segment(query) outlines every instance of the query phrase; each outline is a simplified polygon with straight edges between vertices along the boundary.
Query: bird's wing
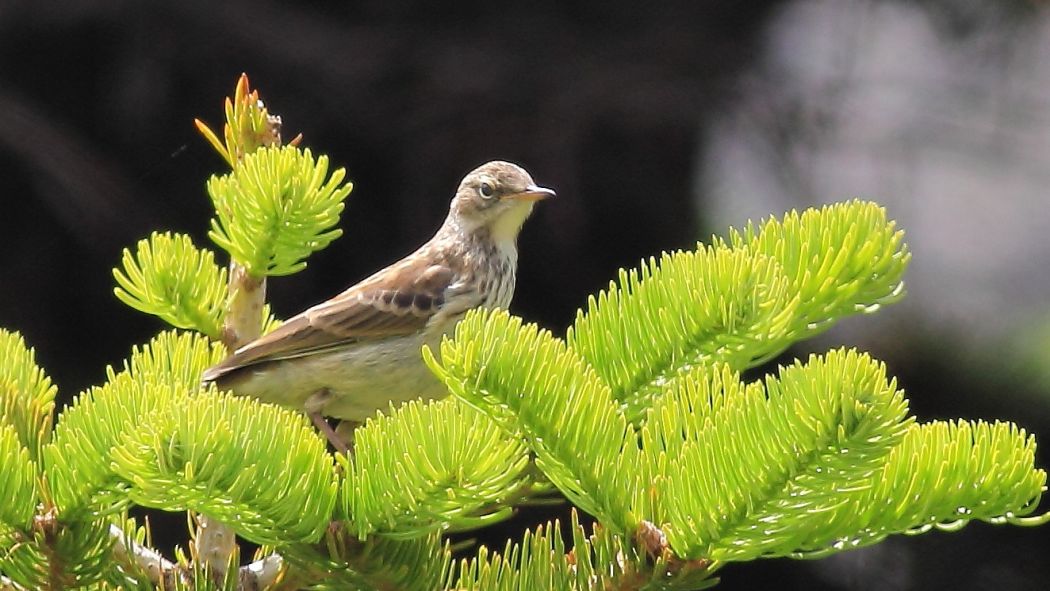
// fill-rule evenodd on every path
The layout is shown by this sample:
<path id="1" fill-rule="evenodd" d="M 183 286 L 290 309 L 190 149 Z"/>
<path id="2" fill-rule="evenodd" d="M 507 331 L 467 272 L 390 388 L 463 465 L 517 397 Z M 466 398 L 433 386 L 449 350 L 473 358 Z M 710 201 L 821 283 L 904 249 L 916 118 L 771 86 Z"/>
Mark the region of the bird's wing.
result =
<path id="1" fill-rule="evenodd" d="M 287 320 L 279 328 L 239 349 L 232 355 L 203 374 L 203 381 L 210 382 L 241 368 L 259 363 L 297 357 L 360 340 L 410 334 L 422 330 L 430 320 L 445 304 L 446 292 L 455 283 L 456 273 L 450 266 L 410 258 L 368 278 L 332 299 L 317 305 Z"/>

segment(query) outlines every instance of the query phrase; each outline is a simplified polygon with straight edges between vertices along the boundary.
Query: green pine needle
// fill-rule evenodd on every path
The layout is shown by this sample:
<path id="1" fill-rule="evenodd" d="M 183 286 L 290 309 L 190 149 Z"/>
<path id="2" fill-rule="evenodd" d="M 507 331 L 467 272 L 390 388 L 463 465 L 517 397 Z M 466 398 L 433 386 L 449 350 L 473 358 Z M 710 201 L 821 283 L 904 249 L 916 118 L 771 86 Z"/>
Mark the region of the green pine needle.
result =
<path id="1" fill-rule="evenodd" d="M 118 286 L 114 290 L 115 295 L 130 307 L 155 315 L 177 328 L 194 329 L 216 340 L 221 337 L 227 290 L 226 270 L 216 265 L 212 251 L 198 249 L 187 235 L 155 232 L 147 239 L 139 240 L 134 256 L 128 248 L 123 251 L 122 268 L 114 268 L 113 274 Z"/>
<path id="2" fill-rule="evenodd" d="M 654 560 L 639 551 L 636 545 L 600 526 L 595 526 L 593 535 L 588 536 L 573 510 L 569 527 L 573 543 L 571 550 L 567 551 L 559 522 L 548 523 L 526 532 L 521 542 L 508 542 L 502 553 L 496 553 L 483 546 L 473 559 L 465 559 L 453 565 L 444 589 L 460 591 L 520 591 L 537 589 L 569 591 L 624 589 L 667 590 L 692 590 L 705 589 L 716 584 L 718 580 L 710 578 L 710 571 L 692 568 L 677 568 L 659 557 Z"/>
<path id="3" fill-rule="evenodd" d="M 343 183 L 346 171 L 340 167 L 328 175 L 328 159 L 324 155 L 314 159 L 310 151 L 290 146 L 279 148 L 263 147 L 245 157 L 233 171 L 223 176 L 213 176 L 206 184 L 218 216 L 212 220 L 209 236 L 254 276 L 287 275 L 297 272 L 306 266 L 305 258 L 311 253 L 324 248 L 341 234 L 340 229 L 330 229 L 337 223 L 344 206 L 343 202 L 352 189 L 352 182 Z"/>
<path id="4" fill-rule="evenodd" d="M 884 209 L 873 203 L 856 201 L 785 214 L 783 222 L 770 217 L 757 232 L 750 224 L 741 232 L 731 229 L 729 241 L 716 238 L 712 247 L 699 246 L 696 251 L 669 253 L 643 263 L 639 270 L 620 271 L 619 281 L 589 300 L 586 311 L 580 311 L 566 338 L 570 346 L 586 359 L 612 388 L 614 397 L 626 403 L 628 418 L 638 424 L 652 400 L 668 383 L 697 365 L 723 361 L 738 371 L 753 367 L 779 354 L 792 343 L 820 332 L 847 315 L 875 310 L 904 296 L 902 277 L 910 258 L 902 233 L 886 217 Z"/>
<path id="5" fill-rule="evenodd" d="M 112 468 L 112 449 L 125 434 L 144 422 L 153 421 L 153 414 L 161 408 L 184 403 L 190 394 L 184 389 L 137 382 L 127 373 L 113 374 L 105 385 L 93 387 L 75 398 L 72 404 L 61 412 L 52 443 L 44 449 L 45 467 L 54 501 L 66 517 L 82 518 L 85 510 L 89 515 L 116 513 L 128 507 L 127 484 L 115 474 Z"/>
<path id="6" fill-rule="evenodd" d="M 523 325 L 522 321 L 502 310 L 473 310 L 457 326 L 454 339 L 446 339 L 441 343 L 439 363 L 428 348 L 424 350 L 424 359 L 454 395 L 490 416 L 514 437 L 524 437 L 536 456 L 537 465 L 572 502 L 618 532 L 630 532 L 635 524 L 629 510 L 629 499 L 639 451 L 634 430 L 621 413 L 609 390 L 591 368 L 560 340 L 533 324 Z"/>
<path id="7" fill-rule="evenodd" d="M 338 487 L 332 458 L 325 444 L 300 413 L 252 399 L 207 391 L 156 411 L 136 429 L 128 430 L 111 452 L 113 469 L 120 478 L 129 483 L 128 496 L 140 505 L 172 511 L 189 509 L 212 516 L 253 542 L 273 544 L 318 541 L 332 517 Z"/>
<path id="8" fill-rule="evenodd" d="M 735 249 L 746 247 L 775 258 L 793 283 L 793 291 L 799 295 L 800 306 L 790 339 L 796 341 L 824 331 L 845 315 L 876 312 L 881 306 L 899 301 L 905 292 L 902 278 L 912 255 L 903 240 L 904 232 L 897 229 L 894 221 L 888 220 L 884 208 L 875 203 L 854 200 L 807 209 L 801 214 L 793 210 L 785 215 L 783 221 L 770 217 L 756 229 L 749 223 L 742 232 L 730 228 L 729 241 Z"/>
<path id="9" fill-rule="evenodd" d="M 10 534 L 0 535 L 0 572 L 25 589 L 41 590 L 81 588 L 98 583 L 114 571 L 110 551 L 112 542 L 106 520 L 97 520 L 72 523 L 44 518 L 50 523 L 32 531 L 19 534 L 17 539 Z"/>
<path id="10" fill-rule="evenodd" d="M 854 351 L 837 350 L 782 369 L 779 376 L 765 379 L 765 387 L 685 388 L 670 393 L 656 405 L 644 430 L 645 443 L 683 439 L 667 447 L 666 471 L 657 483 L 657 497 L 663 500 L 667 539 L 678 556 L 726 561 L 748 560 L 763 556 L 792 554 L 802 548 L 823 547 L 857 522 L 847 513 L 835 510 L 854 492 L 861 491 L 908 428 L 907 406 L 902 393 L 886 376 L 884 365 Z M 733 379 L 723 374 L 714 381 L 720 387 Z M 649 457 L 663 451 L 656 445 L 645 448 Z"/>
<path id="11" fill-rule="evenodd" d="M 218 362 L 224 355 L 222 349 L 200 334 L 170 331 L 161 334 L 144 347 L 135 349 L 124 370 L 118 373 L 112 368 L 107 368 L 108 382 L 82 393 L 61 413 L 52 442 L 44 450 L 44 463 L 54 500 L 66 516 L 85 510 L 107 514 L 119 511 L 128 506 L 127 483 L 113 471 L 111 451 L 127 433 L 154 419 L 153 414 L 161 410 L 184 404 L 195 393 L 202 370 Z"/>
<path id="12" fill-rule="evenodd" d="M 370 585 L 365 591 L 373 589 L 393 589 L 409 591 L 434 591 L 440 589 L 443 576 L 447 573 L 451 562 L 451 550 L 449 544 L 435 533 L 419 539 L 407 540 L 397 540 L 380 537 L 369 542 L 361 555 L 357 558 L 358 568 Z"/>
<path id="13" fill-rule="evenodd" d="M 290 577 L 305 574 L 305 578 L 320 581 L 309 588 L 321 591 L 371 591 L 375 590 L 434 591 L 440 588 L 450 567 L 451 547 L 437 532 L 411 539 L 394 539 L 384 536 L 373 536 L 361 541 L 345 528 L 329 527 L 322 544 L 313 545 L 295 544 L 281 547 L 281 555 L 291 564 Z"/>
<path id="14" fill-rule="evenodd" d="M 452 531 L 479 528 L 510 516 L 513 510 L 507 503 L 517 498 L 528 481 L 525 475 L 530 463 L 525 446 L 518 440 L 510 438 L 493 422 L 455 399 L 448 399 L 432 403 L 410 402 L 388 415 L 379 415 L 355 432 L 354 454 L 350 459 L 342 489 L 343 509 L 360 539 L 377 532 L 392 538 L 414 538 L 438 531 Z"/>
<path id="15" fill-rule="evenodd" d="M 619 284 L 611 284 L 608 290 L 588 299 L 587 312 L 580 310 L 566 337 L 570 347 L 585 359 L 612 388 L 615 399 L 625 402 L 631 421 L 638 421 L 653 398 L 678 376 L 699 364 L 726 361 L 739 368 L 748 366 L 752 359 L 782 348 L 784 336 L 797 314 L 798 300 L 780 266 L 770 257 L 727 248 L 699 246 L 696 251 L 670 253 L 649 261 L 636 271 L 620 271 Z"/>
<path id="16" fill-rule="evenodd" d="M 27 346 L 19 334 L 0 329 L 0 425 L 9 425 L 14 428 L 22 445 L 28 450 L 32 459 L 39 460 L 41 447 L 50 439 L 57 388 L 53 385 L 50 379 L 35 363 L 35 351 Z"/>
<path id="17" fill-rule="evenodd" d="M 38 499 L 37 482 L 38 473 L 36 465 L 31 458 L 29 452 L 22 444 L 17 432 L 12 426 L 0 423 L 0 475 L 0 520 L 0 531 L 11 529 L 28 528 L 33 517 Z"/>
<path id="18" fill-rule="evenodd" d="M 1034 466 L 1036 444 L 1034 437 L 1012 423 L 975 421 L 936 421 L 931 423 L 912 426 L 905 437 L 870 480 L 870 488 L 854 509 L 863 523 L 860 538 L 875 542 L 890 533 L 919 533 L 935 528 L 953 532 L 972 520 L 1023 525 L 1039 525 L 1050 519 L 1050 512 L 1025 520 L 1038 506 L 1047 478 L 1045 471 Z"/>
<path id="19" fill-rule="evenodd" d="M 124 371 L 128 373 L 137 381 L 145 383 L 158 383 L 174 385 L 190 390 L 197 389 L 203 371 L 222 360 L 227 354 L 221 343 L 210 341 L 194 333 L 170 330 L 159 334 L 146 345 L 133 347 L 130 359 L 124 363 Z"/>

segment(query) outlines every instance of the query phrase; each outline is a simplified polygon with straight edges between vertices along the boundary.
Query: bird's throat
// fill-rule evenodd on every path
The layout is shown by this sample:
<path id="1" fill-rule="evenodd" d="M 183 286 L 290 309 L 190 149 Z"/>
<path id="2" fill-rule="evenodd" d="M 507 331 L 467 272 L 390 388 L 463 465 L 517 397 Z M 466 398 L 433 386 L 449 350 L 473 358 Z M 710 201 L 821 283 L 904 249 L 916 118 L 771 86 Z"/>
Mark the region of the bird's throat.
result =
<path id="1" fill-rule="evenodd" d="M 517 237 L 524 222 L 531 213 L 533 204 L 524 202 L 515 204 L 514 206 L 502 212 L 497 218 L 493 220 L 489 226 L 490 235 L 492 240 L 498 245 L 508 244 L 512 245 L 516 243 Z"/>

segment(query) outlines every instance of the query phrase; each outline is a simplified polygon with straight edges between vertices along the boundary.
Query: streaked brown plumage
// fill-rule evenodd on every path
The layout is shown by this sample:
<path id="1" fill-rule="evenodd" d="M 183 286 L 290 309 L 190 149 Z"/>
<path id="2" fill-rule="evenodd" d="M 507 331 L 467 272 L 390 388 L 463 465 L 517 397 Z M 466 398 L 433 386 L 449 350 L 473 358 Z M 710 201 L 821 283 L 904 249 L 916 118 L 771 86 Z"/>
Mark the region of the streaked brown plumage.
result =
<path id="1" fill-rule="evenodd" d="M 204 373 L 203 380 L 240 394 L 305 410 L 318 422 L 321 415 L 359 422 L 394 403 L 416 398 L 433 399 L 448 393 L 423 364 L 420 352 L 425 343 L 434 348 L 470 308 L 508 307 L 514 292 L 517 259 L 516 238 L 535 201 L 555 195 L 552 190 L 536 186 L 528 172 L 509 162 L 493 161 L 478 167 L 463 179 L 451 203 L 448 217 L 433 238 L 409 256 L 369 277 L 331 299 L 290 318 L 276 330 L 237 350 L 233 355 Z"/>

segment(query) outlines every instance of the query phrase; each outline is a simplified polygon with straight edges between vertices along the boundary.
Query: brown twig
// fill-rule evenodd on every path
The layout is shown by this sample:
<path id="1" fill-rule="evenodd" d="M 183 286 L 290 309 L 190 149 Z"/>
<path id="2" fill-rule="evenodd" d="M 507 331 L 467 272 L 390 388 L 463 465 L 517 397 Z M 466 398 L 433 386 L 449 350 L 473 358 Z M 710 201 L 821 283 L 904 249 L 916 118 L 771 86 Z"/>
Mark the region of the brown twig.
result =
<path id="1" fill-rule="evenodd" d="M 242 74 L 238 82 L 233 99 L 227 99 L 227 113 L 230 118 L 224 128 L 225 156 L 232 166 L 236 166 L 246 153 L 263 146 L 275 146 L 281 143 L 281 121 L 279 116 L 269 114 L 256 91 L 251 90 L 247 76 Z M 223 341 L 229 353 L 260 336 L 262 327 L 262 313 L 265 302 L 266 276 L 253 276 L 246 268 L 235 261 L 231 261 L 229 274 L 227 310 L 223 328 Z M 202 514 L 197 516 L 198 530 L 194 541 L 197 559 L 218 576 L 225 574 L 230 558 L 236 550 L 236 537 L 232 529 Z M 198 121 L 197 126 L 221 153 L 223 148 L 217 138 Z"/>

